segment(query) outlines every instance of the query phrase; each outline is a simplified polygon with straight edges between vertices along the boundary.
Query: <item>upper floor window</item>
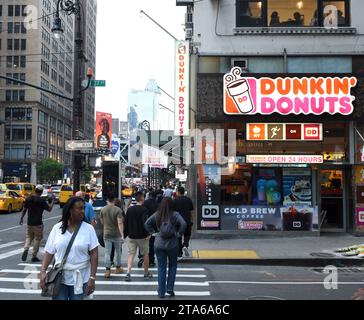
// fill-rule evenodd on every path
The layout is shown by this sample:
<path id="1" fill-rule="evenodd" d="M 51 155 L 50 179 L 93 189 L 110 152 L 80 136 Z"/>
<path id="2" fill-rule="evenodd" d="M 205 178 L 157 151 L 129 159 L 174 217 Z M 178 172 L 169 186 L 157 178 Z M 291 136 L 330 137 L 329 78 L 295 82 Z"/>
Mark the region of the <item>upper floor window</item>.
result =
<path id="1" fill-rule="evenodd" d="M 321 0 L 237 0 L 237 27 L 327 27 L 332 28 L 339 27 L 350 26 L 350 0 L 337 0 L 335 1 Z"/>

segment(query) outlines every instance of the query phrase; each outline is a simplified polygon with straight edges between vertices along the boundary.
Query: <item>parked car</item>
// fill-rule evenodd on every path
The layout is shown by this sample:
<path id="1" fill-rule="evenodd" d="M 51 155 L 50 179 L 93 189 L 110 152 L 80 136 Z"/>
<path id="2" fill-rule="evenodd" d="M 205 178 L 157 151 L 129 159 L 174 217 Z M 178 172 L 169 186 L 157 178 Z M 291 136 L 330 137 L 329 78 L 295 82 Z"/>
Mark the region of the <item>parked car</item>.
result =
<path id="1" fill-rule="evenodd" d="M 17 192 L 11 190 L 7 190 L 5 191 L 0 191 L 0 211 L 6 211 L 7 213 L 11 213 L 14 211 L 20 211 L 23 209 L 24 201 L 25 201 L 23 197 L 18 194 Z"/>

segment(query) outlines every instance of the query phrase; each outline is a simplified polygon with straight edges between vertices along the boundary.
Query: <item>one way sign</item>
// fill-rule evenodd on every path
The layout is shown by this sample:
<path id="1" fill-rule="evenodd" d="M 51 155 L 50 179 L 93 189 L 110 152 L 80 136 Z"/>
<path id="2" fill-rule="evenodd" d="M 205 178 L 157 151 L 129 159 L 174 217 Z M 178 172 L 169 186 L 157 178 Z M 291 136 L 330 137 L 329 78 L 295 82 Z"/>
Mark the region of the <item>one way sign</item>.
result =
<path id="1" fill-rule="evenodd" d="M 66 151 L 85 150 L 90 150 L 94 149 L 94 141 L 92 140 L 66 140 L 65 143 Z"/>

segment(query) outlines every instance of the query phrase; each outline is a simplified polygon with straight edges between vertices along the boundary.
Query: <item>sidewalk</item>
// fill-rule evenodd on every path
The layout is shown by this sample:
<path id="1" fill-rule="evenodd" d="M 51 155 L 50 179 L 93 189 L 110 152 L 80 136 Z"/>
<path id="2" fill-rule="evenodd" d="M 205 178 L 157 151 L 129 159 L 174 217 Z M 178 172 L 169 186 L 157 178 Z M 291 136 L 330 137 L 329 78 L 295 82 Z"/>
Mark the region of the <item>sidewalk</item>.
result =
<path id="1" fill-rule="evenodd" d="M 190 244 L 190 257 L 185 257 L 180 261 L 183 263 L 210 263 L 266 265 L 325 266 L 329 264 L 340 265 L 349 265 L 364 266 L 364 258 L 352 257 L 346 257 L 339 253 L 334 252 L 336 249 L 364 243 L 364 237 L 357 237 L 346 234 L 334 234 L 311 237 L 279 237 L 238 239 L 234 238 L 222 239 L 191 239 Z"/>

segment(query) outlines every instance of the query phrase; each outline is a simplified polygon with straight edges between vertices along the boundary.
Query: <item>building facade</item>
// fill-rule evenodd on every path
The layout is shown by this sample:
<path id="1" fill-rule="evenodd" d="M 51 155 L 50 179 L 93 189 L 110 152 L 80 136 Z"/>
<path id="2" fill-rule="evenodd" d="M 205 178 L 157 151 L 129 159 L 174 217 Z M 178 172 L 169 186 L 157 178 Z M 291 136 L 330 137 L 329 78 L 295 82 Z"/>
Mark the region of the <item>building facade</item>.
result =
<path id="1" fill-rule="evenodd" d="M 191 106 L 197 111 L 195 121 L 192 116 L 191 127 L 201 129 L 223 129 L 225 138 L 222 149 L 226 157 L 230 148 L 236 150 L 227 164 L 219 165 L 216 158 L 216 138 L 205 138 L 202 144 L 202 164 L 196 164 L 190 171 L 190 185 L 194 192 L 197 210 L 196 224 L 198 232 L 222 232 L 244 234 L 310 234 L 324 231 L 361 233 L 364 224 L 362 191 L 363 185 L 363 100 L 364 24 L 360 15 L 364 8 L 364 3 L 359 0 L 326 1 L 322 0 L 251 0 L 218 0 L 196 2 L 187 9 L 191 16 L 187 37 L 191 39 Z M 335 104 L 343 98 L 349 102 L 348 110 Z M 229 130 L 235 134 L 233 141 L 227 139 Z M 345 83 L 349 86 L 344 90 L 334 86 Z"/>
<path id="2" fill-rule="evenodd" d="M 5 125 L 1 126 L 0 145 L 0 163 L 3 181 L 17 180 L 37 183 L 36 166 L 37 161 L 47 158 L 53 159 L 65 164 L 64 173 L 69 177 L 72 159 L 70 152 L 65 151 L 65 140 L 72 139 L 72 102 L 27 86 L 20 85 L 7 80 L 0 80 L 0 118 L 5 120 Z M 2 28 L 0 33 L 1 45 L 0 50 L 1 54 L 0 73 L 9 77 L 16 78 L 66 96 L 72 98 L 74 77 L 73 73 L 74 45 L 74 16 L 60 13 L 64 29 L 63 35 L 57 40 L 52 33 L 53 17 L 57 4 L 57 0 L 31 1 L 11 0 L 0 3 L 1 21 Z M 85 51 L 88 61 L 88 65 L 95 70 L 96 30 L 96 1 L 87 1 L 82 5 L 86 8 L 87 24 L 85 42 Z M 93 139 L 94 133 L 94 90 L 90 90 L 85 94 L 84 107 L 84 115 L 85 138 Z"/>

